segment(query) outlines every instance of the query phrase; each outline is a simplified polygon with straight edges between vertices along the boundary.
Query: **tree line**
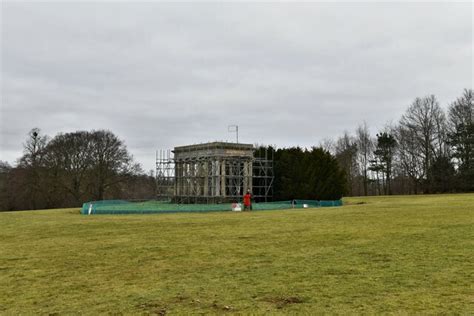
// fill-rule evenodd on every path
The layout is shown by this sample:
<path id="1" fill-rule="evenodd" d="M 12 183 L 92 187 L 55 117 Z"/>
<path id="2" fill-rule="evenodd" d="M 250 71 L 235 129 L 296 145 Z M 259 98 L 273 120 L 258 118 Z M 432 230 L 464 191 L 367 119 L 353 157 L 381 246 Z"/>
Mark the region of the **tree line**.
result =
<path id="1" fill-rule="evenodd" d="M 103 130 L 93 131 L 79 131 L 71 133 L 61 133 L 50 139 L 36 127 L 29 132 L 28 137 L 24 145 L 24 153 L 18 161 L 17 166 L 13 167 L 4 162 L 0 162 L 0 210 L 43 209 L 47 208 L 76 207 L 81 205 L 84 201 L 110 199 L 136 199 L 153 198 L 155 191 L 155 180 L 153 174 L 144 174 L 139 164 L 134 162 L 133 158 L 122 141 L 110 131 Z"/>
<path id="2" fill-rule="evenodd" d="M 445 112 L 434 95 L 416 98 L 409 106 L 396 124 L 389 124 L 373 136 L 365 122 L 359 125 L 353 134 L 346 132 L 335 140 L 327 139 L 311 149 L 266 147 L 274 159 L 274 200 L 303 199 L 332 200 L 347 195 L 375 195 L 465 192 L 474 192 L 474 129 L 473 114 L 474 110 L 473 89 L 465 89 L 463 94 L 451 103 Z M 128 151 L 123 141 L 111 132 L 106 130 L 60 133 L 51 139 L 36 128 L 30 131 L 24 146 L 24 153 L 14 167 L 0 160 L 0 210 L 36 209 L 80 206 L 84 201 L 110 199 L 149 199 L 155 197 L 156 183 L 152 170 L 146 175 Z M 261 155 L 265 147 L 259 147 L 256 154 Z"/>
<path id="3" fill-rule="evenodd" d="M 472 89 L 465 89 L 462 95 L 450 104 L 445 112 L 434 95 L 416 98 L 409 106 L 396 124 L 388 124 L 373 136 L 365 122 L 359 125 L 353 134 L 346 132 L 335 140 L 327 138 L 317 146 L 310 149 L 303 149 L 298 147 L 277 149 L 264 146 L 256 153 L 263 156 L 265 149 L 274 155 L 274 199 L 283 200 L 295 198 L 310 199 L 338 199 L 343 195 L 350 196 L 462 192 L 474 192 L 474 125 L 473 121 L 474 103 Z"/>
<path id="4" fill-rule="evenodd" d="M 462 95 L 452 102 L 445 112 L 434 95 L 416 98 L 408 107 L 396 124 L 389 124 L 374 136 L 370 134 L 369 128 L 366 123 L 360 124 L 352 135 L 347 132 L 336 140 L 325 140 L 320 146 L 333 153 L 346 175 L 347 195 L 376 195 L 463 192 L 474 192 L 474 127 L 473 114 L 474 110 L 473 89 L 465 89 Z"/>

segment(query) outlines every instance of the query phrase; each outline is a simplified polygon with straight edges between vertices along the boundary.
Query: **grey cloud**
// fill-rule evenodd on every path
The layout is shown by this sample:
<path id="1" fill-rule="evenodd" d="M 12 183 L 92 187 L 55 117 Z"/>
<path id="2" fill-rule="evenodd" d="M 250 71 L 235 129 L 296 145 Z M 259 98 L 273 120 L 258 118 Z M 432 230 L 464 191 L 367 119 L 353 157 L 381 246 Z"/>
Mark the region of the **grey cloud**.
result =
<path id="1" fill-rule="evenodd" d="M 21 145 L 29 129 L 38 125 L 48 135 L 80 129 L 108 128 L 124 139 L 130 150 L 145 169 L 152 169 L 155 149 L 206 141 L 234 139 L 227 131 L 227 124 L 239 124 L 242 142 L 310 146 L 328 137 L 336 137 L 346 130 L 351 131 L 364 120 L 375 130 L 390 120 L 397 120 L 414 97 L 435 93 L 444 106 L 460 95 L 463 88 L 472 87 L 472 3 L 399 4 L 391 3 L 339 4 L 321 3 L 209 3 L 203 4 L 139 3 L 92 3 L 78 4 L 5 2 L 2 11 L 1 152 L 0 159 L 12 161 L 21 154 Z"/>

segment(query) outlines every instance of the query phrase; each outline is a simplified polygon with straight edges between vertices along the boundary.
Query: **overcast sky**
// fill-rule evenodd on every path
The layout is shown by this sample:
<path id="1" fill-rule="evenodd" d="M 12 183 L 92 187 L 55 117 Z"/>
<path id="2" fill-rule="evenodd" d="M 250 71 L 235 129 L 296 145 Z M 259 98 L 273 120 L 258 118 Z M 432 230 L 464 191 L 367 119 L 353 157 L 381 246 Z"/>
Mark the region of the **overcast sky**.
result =
<path id="1" fill-rule="evenodd" d="M 434 93 L 444 107 L 462 94 L 463 88 L 473 88 L 473 46 L 472 3 L 259 3 L 177 3 L 119 3 L 107 2 L 66 4 L 56 3 L 18 3 L 1 1 L 1 63 L 0 159 L 13 163 L 22 153 L 22 145 L 30 128 L 39 127 L 47 135 L 80 130 L 109 129 L 124 140 L 130 151 L 145 170 L 154 168 L 155 150 L 182 145 L 235 138 L 226 128 L 231 124 L 239 124 L 239 141 L 247 143 L 272 144 L 283 147 L 316 145 L 325 138 L 336 138 L 346 130 L 352 132 L 364 119 L 374 132 L 390 121 L 396 122 L 415 97 Z"/>

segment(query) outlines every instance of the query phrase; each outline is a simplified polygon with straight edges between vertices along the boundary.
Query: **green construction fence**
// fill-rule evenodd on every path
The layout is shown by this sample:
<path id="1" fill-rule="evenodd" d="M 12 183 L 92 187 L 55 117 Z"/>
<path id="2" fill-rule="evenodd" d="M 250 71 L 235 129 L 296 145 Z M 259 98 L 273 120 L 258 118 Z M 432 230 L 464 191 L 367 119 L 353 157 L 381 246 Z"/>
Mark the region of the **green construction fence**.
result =
<path id="1" fill-rule="evenodd" d="M 84 203 L 81 210 L 81 214 L 86 215 L 111 214 L 151 214 L 170 213 L 189 212 L 193 213 L 198 212 L 223 212 L 232 211 L 232 208 L 235 207 L 235 203 L 207 204 L 176 204 L 169 202 L 151 200 L 145 201 L 108 200 L 107 200 L 102 201 L 93 201 Z M 342 206 L 342 200 L 323 201 L 311 200 L 290 200 L 288 201 L 263 202 L 252 204 L 252 211 L 291 209 L 311 208 L 324 207 Z"/>

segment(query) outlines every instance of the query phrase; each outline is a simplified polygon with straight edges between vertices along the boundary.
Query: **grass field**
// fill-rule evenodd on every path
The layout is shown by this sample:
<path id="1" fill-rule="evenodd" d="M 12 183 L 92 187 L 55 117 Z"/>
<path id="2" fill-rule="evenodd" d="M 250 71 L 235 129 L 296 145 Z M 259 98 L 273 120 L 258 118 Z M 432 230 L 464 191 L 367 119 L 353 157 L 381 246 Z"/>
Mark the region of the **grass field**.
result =
<path id="1" fill-rule="evenodd" d="M 76 209 L 0 213 L 0 314 L 67 313 L 93 314 L 102 313 L 144 314 L 229 313 L 257 314 L 320 313 L 354 314 L 393 313 L 410 314 L 427 313 L 474 314 L 474 194 L 455 195 L 348 198 L 344 207 L 245 213 L 172 214 L 166 215 L 115 215 L 83 216 Z"/>

